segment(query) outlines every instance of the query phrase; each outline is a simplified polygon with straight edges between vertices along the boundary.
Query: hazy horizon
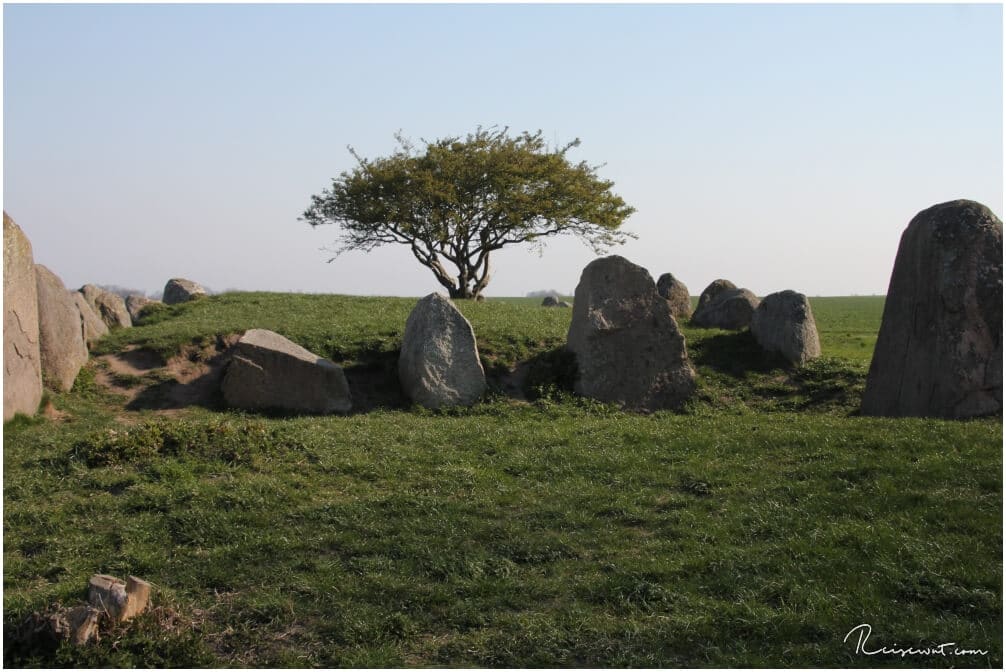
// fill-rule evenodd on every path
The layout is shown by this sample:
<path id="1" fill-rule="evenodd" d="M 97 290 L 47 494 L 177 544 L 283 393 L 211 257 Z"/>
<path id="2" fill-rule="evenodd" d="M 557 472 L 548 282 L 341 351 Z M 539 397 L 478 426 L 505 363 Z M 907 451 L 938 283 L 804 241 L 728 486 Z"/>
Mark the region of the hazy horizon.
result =
<path id="1" fill-rule="evenodd" d="M 726 278 L 761 295 L 790 288 L 814 297 L 885 294 L 900 236 L 914 214 L 935 204 L 964 197 L 982 202 L 1003 217 L 1002 5 L 579 5 L 4 5 L 4 208 L 30 238 L 36 262 L 50 267 L 72 289 L 87 283 L 132 287 L 155 294 L 170 277 L 187 277 L 219 292 L 228 289 L 415 296 L 443 289 L 403 246 L 345 255 L 326 265 L 337 230 L 297 221 L 312 197 L 355 163 L 346 145 L 371 158 L 394 151 L 396 130 L 417 140 L 467 134 L 480 125 L 542 132 L 553 143 L 582 139 L 569 158 L 594 164 L 636 212 L 623 227 L 639 238 L 611 251 L 647 268 L 654 278 L 671 271 L 697 296 L 714 278 Z M 487 296 L 521 296 L 543 288 L 571 292 L 594 253 L 574 238 L 552 238 L 541 256 L 523 247 L 497 252 Z"/>

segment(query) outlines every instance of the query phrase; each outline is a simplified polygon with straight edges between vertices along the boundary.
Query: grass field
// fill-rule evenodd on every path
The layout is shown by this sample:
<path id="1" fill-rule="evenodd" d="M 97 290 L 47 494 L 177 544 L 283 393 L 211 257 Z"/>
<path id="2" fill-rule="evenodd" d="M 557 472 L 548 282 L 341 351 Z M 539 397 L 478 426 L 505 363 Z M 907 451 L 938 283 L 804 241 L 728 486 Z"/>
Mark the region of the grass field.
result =
<path id="1" fill-rule="evenodd" d="M 631 414 L 570 395 L 570 369 L 561 351 L 571 311 L 539 308 L 535 299 L 458 303 L 475 328 L 491 384 L 484 404 L 440 414 L 409 407 L 394 385 L 372 387 L 365 410 L 345 417 L 276 417 L 222 411 L 213 402 L 177 410 L 125 409 L 122 397 L 100 383 L 100 365 L 89 363 L 71 393 L 50 395 L 56 418 L 18 419 L 4 426 L 4 658 L 6 666 L 578 666 L 823 666 L 1002 667 L 1002 420 L 956 421 L 861 418 L 856 413 L 882 313 L 882 297 L 812 298 L 825 356 L 795 372 L 761 353 L 749 335 L 683 327 L 701 386 L 682 413 Z M 140 345 L 167 357 L 253 326 L 272 329 L 346 366 L 351 383 L 390 376 L 412 299 L 235 292 L 152 313 L 142 326 L 110 334 L 95 355 Z M 156 610 L 89 647 L 75 648 L 25 636 L 20 624 L 34 611 L 80 602 L 90 574 L 138 575 L 154 583 Z M 845 634 L 863 622 L 874 626 L 868 649 L 952 643 L 986 655 L 858 655 Z M 510 370 L 523 361 L 528 373 L 520 400 L 506 387 Z M 154 389 L 165 382 L 153 377 L 119 382 Z"/>

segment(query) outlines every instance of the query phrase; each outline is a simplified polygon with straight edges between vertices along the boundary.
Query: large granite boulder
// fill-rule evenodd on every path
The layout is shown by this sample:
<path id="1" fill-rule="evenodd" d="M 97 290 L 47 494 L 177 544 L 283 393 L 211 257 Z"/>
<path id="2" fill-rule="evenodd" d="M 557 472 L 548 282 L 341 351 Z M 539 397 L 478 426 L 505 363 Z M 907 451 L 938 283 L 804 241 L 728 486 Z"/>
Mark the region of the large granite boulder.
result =
<path id="1" fill-rule="evenodd" d="M 131 294 L 125 298 L 125 305 L 132 321 L 134 323 L 138 320 L 141 310 L 146 306 L 155 303 L 161 303 L 137 294 Z"/>
<path id="2" fill-rule="evenodd" d="M 809 301 L 805 295 L 791 290 L 785 290 L 767 296 L 763 298 L 751 318 L 750 329 L 755 339 L 763 349 L 780 354 L 791 364 L 800 365 L 821 355 L 820 343 L 815 321 Z"/>
<path id="3" fill-rule="evenodd" d="M 961 200 L 935 205 L 915 216 L 902 235 L 889 286 L 882 321 L 862 401 L 863 415 L 959 418 L 1002 414 L 1002 259 L 1002 222 L 986 207 L 973 201 Z"/>
<path id="4" fill-rule="evenodd" d="M 351 408 L 351 397 L 347 381 L 342 369 L 332 362 L 312 353 L 275 332 L 261 329 L 251 329 L 246 332 L 231 349 L 231 361 L 222 382 L 223 396 L 227 406 L 250 410 L 264 410 L 269 409 L 322 414 L 348 412 Z"/>
<path id="5" fill-rule="evenodd" d="M 132 327 L 132 320 L 124 301 L 120 296 L 102 289 L 94 285 L 89 284 L 82 287 L 79 291 L 96 314 L 108 328 Z"/>
<path id="6" fill-rule="evenodd" d="M 696 310 L 704 308 L 717 296 L 724 291 L 729 290 L 737 289 L 736 285 L 730 281 L 725 279 L 718 279 L 710 283 L 700 295 Z"/>
<path id="7" fill-rule="evenodd" d="M 4 402 L 3 416 L 4 421 L 11 419 L 15 413 L 34 414 L 38 409 L 42 394 L 41 361 L 39 339 L 38 302 L 32 248 L 29 240 L 15 222 L 4 211 L 3 216 L 4 241 L 3 264 L 4 358 L 3 396 Z"/>
<path id="8" fill-rule="evenodd" d="M 574 389 L 580 394 L 606 402 L 617 403 L 629 409 L 648 411 L 680 407 L 695 389 L 695 375 L 688 358 L 685 341 L 665 299 L 658 294 L 653 279 L 646 270 L 619 256 L 611 256 L 594 260 L 585 267 L 575 292 L 572 319 L 568 333 L 567 348 L 576 355 L 578 374 Z"/>
<path id="9" fill-rule="evenodd" d="M 207 292 L 202 286 L 195 282 L 181 278 L 173 278 L 166 283 L 163 294 L 163 302 L 168 305 L 183 303 L 194 299 L 201 296 L 206 296 Z"/>
<path id="10" fill-rule="evenodd" d="M 471 325 L 449 299 L 434 292 L 420 300 L 412 310 L 406 323 L 398 365 L 399 379 L 404 393 L 415 403 L 430 409 L 473 404 L 479 400 L 486 388 L 485 374 L 479 358 L 475 336 Z"/>
<path id="11" fill-rule="evenodd" d="M 88 348 L 91 348 L 101 337 L 109 332 L 108 326 L 104 323 L 86 299 L 83 293 L 79 291 L 71 291 L 70 295 L 76 306 L 79 313 L 83 338 Z"/>
<path id="12" fill-rule="evenodd" d="M 717 328 L 731 330 L 739 330 L 749 326 L 753 314 L 759 303 L 758 298 L 749 290 L 737 287 L 727 280 L 720 279 L 713 282 L 704 290 L 691 320 L 692 325 L 704 328 Z"/>
<path id="13" fill-rule="evenodd" d="M 666 299 L 673 315 L 676 320 L 686 319 L 691 316 L 692 310 L 689 292 L 687 286 L 670 273 L 665 273 L 659 277 L 656 285 L 658 293 Z"/>
<path id="14" fill-rule="evenodd" d="M 83 335 L 80 313 L 72 297 L 59 277 L 43 265 L 35 265 L 35 271 L 38 302 L 41 366 L 44 383 L 58 391 L 69 391 L 80 369 L 87 360 L 88 352 Z"/>

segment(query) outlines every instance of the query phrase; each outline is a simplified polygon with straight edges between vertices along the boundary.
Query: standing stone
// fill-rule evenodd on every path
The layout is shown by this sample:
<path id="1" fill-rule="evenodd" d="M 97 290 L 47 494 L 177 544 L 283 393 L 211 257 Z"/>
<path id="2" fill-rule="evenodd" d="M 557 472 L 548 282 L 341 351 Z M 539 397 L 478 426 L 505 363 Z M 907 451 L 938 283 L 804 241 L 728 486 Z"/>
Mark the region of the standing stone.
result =
<path id="1" fill-rule="evenodd" d="M 82 292 L 76 291 L 70 293 L 71 298 L 73 299 L 79 313 L 83 338 L 88 348 L 91 348 L 101 337 L 109 332 L 108 326 L 103 322 L 88 302 Z"/>
<path id="2" fill-rule="evenodd" d="M 58 391 L 70 390 L 80 369 L 87 360 L 88 352 L 83 336 L 80 313 L 72 297 L 58 276 L 44 266 L 36 264 L 35 268 L 38 302 L 41 364 L 43 379 L 50 387 Z"/>
<path id="3" fill-rule="evenodd" d="M 37 411 L 42 395 L 41 362 L 39 339 L 38 304 L 32 249 L 29 240 L 13 220 L 4 211 L 3 216 L 4 238 L 3 279 L 4 339 L 3 417 L 5 422 L 18 413 L 32 415 Z"/>
<path id="4" fill-rule="evenodd" d="M 689 292 L 687 286 L 670 273 L 665 273 L 657 280 L 657 290 L 659 294 L 667 300 L 673 316 L 678 320 L 690 318 L 692 310 Z"/>
<path id="5" fill-rule="evenodd" d="M 863 415 L 959 418 L 1002 414 L 1002 222 L 986 207 L 974 201 L 958 200 L 934 206 L 914 216 L 901 238 L 886 299 L 882 321 L 864 392 L 862 411 Z"/>
<path id="6" fill-rule="evenodd" d="M 695 375 L 688 358 L 685 341 L 665 299 L 658 294 L 653 279 L 646 270 L 619 256 L 611 256 L 594 260 L 585 267 L 575 292 L 572 317 L 566 347 L 576 355 L 578 372 L 575 390 L 580 394 L 603 401 L 617 403 L 629 409 L 649 411 L 680 407 L 695 389 Z"/>
<path id="7" fill-rule="evenodd" d="M 820 343 L 815 321 L 809 301 L 805 295 L 791 290 L 785 290 L 765 296 L 752 316 L 750 330 L 755 339 L 763 349 L 781 354 L 791 364 L 802 365 L 808 361 L 821 355 Z"/>
<path id="8" fill-rule="evenodd" d="M 119 296 L 93 285 L 87 284 L 79 290 L 95 313 L 109 329 L 132 326 L 132 320 L 123 299 Z"/>
<path id="9" fill-rule="evenodd" d="M 330 361 L 312 353 L 275 332 L 261 329 L 251 329 L 246 332 L 231 350 L 232 358 L 222 383 L 223 397 L 228 406 L 251 410 L 277 409 L 305 413 L 345 413 L 351 409 L 350 391 L 342 368 Z"/>
<path id="10" fill-rule="evenodd" d="M 760 302 L 750 290 L 737 287 L 728 280 L 721 279 L 713 282 L 704 290 L 691 320 L 692 325 L 703 328 L 716 328 L 732 330 L 738 330 L 749 326 L 753 314 Z"/>
<path id="11" fill-rule="evenodd" d="M 125 305 L 131 319 L 131 321 L 135 323 L 139 318 L 139 314 L 144 307 L 153 303 L 161 303 L 136 294 L 131 294 L 125 298 Z"/>
<path id="12" fill-rule="evenodd" d="M 201 296 L 207 295 L 206 291 L 202 286 L 195 282 L 181 278 L 173 278 L 166 283 L 163 294 L 163 302 L 168 305 L 187 302 Z"/>
<path id="13" fill-rule="evenodd" d="M 403 391 L 415 403 L 430 409 L 461 405 L 472 405 L 482 396 L 486 387 L 485 374 L 479 358 L 475 336 L 471 325 L 448 298 L 434 292 L 420 300 L 412 310 L 407 320 L 398 365 L 399 378 Z"/>

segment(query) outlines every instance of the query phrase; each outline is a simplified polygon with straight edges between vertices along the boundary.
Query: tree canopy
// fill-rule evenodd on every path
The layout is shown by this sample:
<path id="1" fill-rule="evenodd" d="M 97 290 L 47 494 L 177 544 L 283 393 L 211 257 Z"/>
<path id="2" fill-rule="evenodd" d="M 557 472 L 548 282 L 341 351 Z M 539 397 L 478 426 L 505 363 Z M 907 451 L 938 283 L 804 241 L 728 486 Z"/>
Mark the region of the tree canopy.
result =
<path id="1" fill-rule="evenodd" d="M 478 298 L 490 280 L 490 253 L 511 244 L 542 244 L 544 238 L 561 234 L 574 234 L 599 252 L 632 236 L 618 229 L 634 210 L 612 191 L 613 182 L 598 178 L 596 166 L 568 161 L 567 152 L 580 144 L 579 138 L 559 148 L 549 148 L 540 131 L 510 136 L 506 130 L 478 129 L 474 134 L 425 142 L 421 152 L 399 133 L 396 137 L 400 147 L 390 156 L 367 160 L 349 148 L 358 165 L 333 180 L 330 188 L 315 196 L 301 219 L 313 226 L 336 224 L 342 230 L 335 249 L 336 255 L 353 250 L 369 251 L 384 244 L 406 244 L 420 263 L 428 267 L 453 298 Z"/>

